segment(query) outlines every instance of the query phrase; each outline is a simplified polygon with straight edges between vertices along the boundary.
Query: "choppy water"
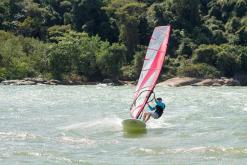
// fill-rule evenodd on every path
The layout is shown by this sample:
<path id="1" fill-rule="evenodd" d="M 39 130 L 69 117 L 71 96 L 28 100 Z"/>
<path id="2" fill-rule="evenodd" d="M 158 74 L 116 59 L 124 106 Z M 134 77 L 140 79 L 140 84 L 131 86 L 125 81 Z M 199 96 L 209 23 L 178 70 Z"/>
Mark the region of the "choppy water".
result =
<path id="1" fill-rule="evenodd" d="M 247 88 L 243 87 L 181 87 L 177 88 L 161 87 L 156 88 L 156 95 L 161 96 L 166 100 L 167 108 L 164 116 L 158 120 L 153 120 L 148 123 L 148 130 L 146 134 L 134 136 L 128 135 L 122 132 L 121 121 L 129 117 L 128 110 L 134 90 L 131 86 L 114 87 L 98 86 L 0 86 L 0 165 L 23 164 L 30 164 L 34 165 L 53 164 L 79 164 L 92 165 L 96 164 L 117 165 L 124 165 L 128 164 L 141 165 L 186 164 L 247 164 Z"/>

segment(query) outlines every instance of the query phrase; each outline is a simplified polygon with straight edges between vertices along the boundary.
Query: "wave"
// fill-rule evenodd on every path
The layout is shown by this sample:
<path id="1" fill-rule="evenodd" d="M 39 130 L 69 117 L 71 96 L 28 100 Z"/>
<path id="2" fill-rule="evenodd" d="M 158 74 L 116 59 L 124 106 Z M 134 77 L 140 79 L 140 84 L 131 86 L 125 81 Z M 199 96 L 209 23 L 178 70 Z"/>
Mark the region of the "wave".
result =
<path id="1" fill-rule="evenodd" d="M 0 132 L 0 139 L 9 139 L 24 140 L 28 140 L 33 139 L 31 140 L 35 139 L 39 138 L 39 137 L 31 133 L 23 132 L 18 133 L 14 132 Z"/>
<path id="2" fill-rule="evenodd" d="M 247 112 L 247 107 L 245 107 L 244 106 L 243 111 Z"/>
<path id="3" fill-rule="evenodd" d="M 142 148 L 130 148 L 131 152 L 142 154 L 160 155 L 166 154 L 170 154 L 187 153 L 212 153 L 223 154 L 227 153 L 236 154 L 247 154 L 247 148 L 233 147 L 218 147 L 210 146 L 212 147 L 204 146 L 200 146 L 196 147 L 188 147 L 174 148 L 168 149 L 170 148 L 164 149 L 160 149 Z"/>
<path id="4" fill-rule="evenodd" d="M 72 159 L 64 156 L 54 155 L 56 153 L 52 153 L 48 151 L 49 152 L 42 152 L 26 151 L 18 151 L 20 152 L 15 152 L 15 155 L 20 156 L 22 156 L 27 157 L 25 156 L 34 157 L 44 157 L 46 161 L 47 160 L 50 160 L 63 163 L 61 162 L 67 163 L 87 165 L 92 165 L 92 163 L 87 162 L 89 161 L 79 159 L 79 160 Z"/>
<path id="5" fill-rule="evenodd" d="M 95 144 L 95 141 L 88 138 L 87 137 L 83 138 L 78 138 L 66 136 L 62 137 L 61 138 L 59 141 L 63 143 L 75 145 L 91 145 Z"/>
<path id="6" fill-rule="evenodd" d="M 117 129 L 122 128 L 121 123 L 123 119 L 122 119 L 118 117 L 108 117 L 100 119 L 84 122 L 75 123 L 70 125 L 59 128 L 60 129 L 68 131 L 71 130 L 80 129 L 97 128 L 110 128 L 115 130 L 119 130 Z"/>

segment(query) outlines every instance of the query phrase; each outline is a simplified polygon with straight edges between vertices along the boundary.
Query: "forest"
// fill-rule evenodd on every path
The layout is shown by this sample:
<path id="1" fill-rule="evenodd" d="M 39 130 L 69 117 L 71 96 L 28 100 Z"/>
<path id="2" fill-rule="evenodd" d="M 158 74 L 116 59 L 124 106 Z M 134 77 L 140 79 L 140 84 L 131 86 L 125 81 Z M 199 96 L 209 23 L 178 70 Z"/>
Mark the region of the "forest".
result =
<path id="1" fill-rule="evenodd" d="M 171 25 L 172 30 L 165 63 L 162 70 L 161 80 L 179 76 L 184 76 L 204 78 L 233 77 L 237 74 L 247 74 L 247 0 L 242 0 L 0 0 L 0 80 L 11 79 L 21 79 L 27 77 L 41 77 L 47 79 L 55 79 L 63 81 L 73 81 L 78 80 L 86 82 L 91 81 L 101 81 L 105 79 L 132 81 L 138 79 L 147 47 L 153 30 L 157 26 Z"/>

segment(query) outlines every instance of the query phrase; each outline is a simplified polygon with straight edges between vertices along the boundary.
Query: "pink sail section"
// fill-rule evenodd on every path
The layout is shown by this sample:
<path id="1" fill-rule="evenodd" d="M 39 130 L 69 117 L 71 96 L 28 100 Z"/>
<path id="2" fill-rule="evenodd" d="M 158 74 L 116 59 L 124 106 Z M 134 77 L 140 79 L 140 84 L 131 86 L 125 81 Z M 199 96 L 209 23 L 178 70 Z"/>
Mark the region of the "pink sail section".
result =
<path id="1" fill-rule="evenodd" d="M 149 45 L 147 51 L 142 69 L 137 86 L 134 96 L 134 101 L 131 107 L 130 113 L 132 118 L 137 119 L 139 118 L 155 86 L 161 70 L 163 65 L 164 59 L 166 53 L 170 32 L 171 27 L 169 26 L 159 26 L 154 29 Z"/>

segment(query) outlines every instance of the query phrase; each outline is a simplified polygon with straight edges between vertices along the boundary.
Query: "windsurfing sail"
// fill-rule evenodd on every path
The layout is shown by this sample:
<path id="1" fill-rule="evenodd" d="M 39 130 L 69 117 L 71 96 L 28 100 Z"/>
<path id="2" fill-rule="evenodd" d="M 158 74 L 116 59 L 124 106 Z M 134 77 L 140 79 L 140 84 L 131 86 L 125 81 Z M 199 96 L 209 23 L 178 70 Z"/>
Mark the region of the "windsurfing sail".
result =
<path id="1" fill-rule="evenodd" d="M 131 117 L 134 119 L 137 119 L 141 117 L 141 114 L 150 97 L 152 94 L 161 70 L 163 65 L 164 60 L 167 48 L 167 46 L 170 34 L 171 27 L 169 26 L 159 26 L 154 29 L 146 54 L 140 76 L 138 82 L 136 90 L 134 96 L 134 100 L 130 110 Z"/>

